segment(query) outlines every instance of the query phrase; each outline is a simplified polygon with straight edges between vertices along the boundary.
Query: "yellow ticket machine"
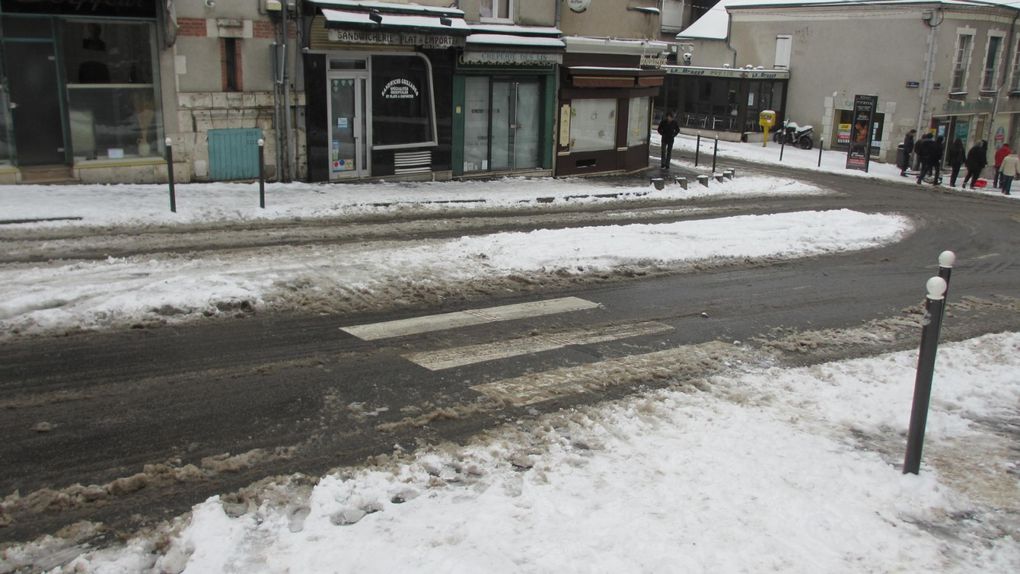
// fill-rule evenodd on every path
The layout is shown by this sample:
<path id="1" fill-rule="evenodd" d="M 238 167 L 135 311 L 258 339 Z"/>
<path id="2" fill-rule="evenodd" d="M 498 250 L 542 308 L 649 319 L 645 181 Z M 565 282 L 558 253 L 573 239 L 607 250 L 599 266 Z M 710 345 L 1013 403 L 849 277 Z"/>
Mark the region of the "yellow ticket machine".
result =
<path id="1" fill-rule="evenodd" d="M 763 147 L 766 147 L 770 129 L 774 127 L 776 123 L 776 112 L 772 110 L 762 110 L 759 115 L 759 124 L 763 129 L 764 134 L 763 139 Z"/>

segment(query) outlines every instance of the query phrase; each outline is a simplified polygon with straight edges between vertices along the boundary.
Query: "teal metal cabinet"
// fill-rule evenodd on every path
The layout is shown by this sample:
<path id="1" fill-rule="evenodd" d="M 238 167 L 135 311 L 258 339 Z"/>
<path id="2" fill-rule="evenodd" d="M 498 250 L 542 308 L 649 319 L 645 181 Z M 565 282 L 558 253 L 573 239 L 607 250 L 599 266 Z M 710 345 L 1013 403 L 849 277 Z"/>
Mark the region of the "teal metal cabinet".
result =
<path id="1" fill-rule="evenodd" d="M 258 155 L 258 139 L 262 138 L 262 130 L 255 128 L 243 128 L 241 129 L 215 129 L 207 131 L 209 156 L 209 175 L 211 180 L 219 181 L 228 180 L 257 179 L 259 174 Z"/>

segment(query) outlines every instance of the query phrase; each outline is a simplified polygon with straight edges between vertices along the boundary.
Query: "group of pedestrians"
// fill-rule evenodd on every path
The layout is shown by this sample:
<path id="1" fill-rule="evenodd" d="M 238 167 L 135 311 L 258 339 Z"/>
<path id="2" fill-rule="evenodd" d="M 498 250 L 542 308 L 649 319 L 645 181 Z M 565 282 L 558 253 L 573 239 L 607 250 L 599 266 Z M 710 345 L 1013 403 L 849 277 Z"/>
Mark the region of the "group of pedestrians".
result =
<path id="1" fill-rule="evenodd" d="M 931 133 L 925 133 L 920 140 L 915 141 L 916 130 L 911 129 L 905 137 L 903 144 L 904 152 L 901 165 L 901 176 L 908 176 L 907 170 L 911 164 L 911 155 L 916 153 L 920 169 L 917 176 L 917 183 L 921 184 L 925 177 L 932 174 L 934 186 L 941 184 L 941 176 L 943 153 L 945 148 L 945 162 L 950 168 L 950 186 L 955 187 L 962 167 L 966 167 L 966 172 L 962 182 L 962 188 L 967 188 L 969 184 L 972 189 L 978 187 L 978 180 L 987 163 L 988 145 L 986 140 L 980 141 L 967 151 L 961 138 L 957 137 L 946 148 L 943 136 L 936 137 Z M 1011 186 L 1014 179 L 1020 175 L 1020 158 L 1010 147 L 1008 143 L 1004 143 L 995 153 L 994 176 L 994 186 L 998 188 L 1006 195 L 1011 195 Z"/>

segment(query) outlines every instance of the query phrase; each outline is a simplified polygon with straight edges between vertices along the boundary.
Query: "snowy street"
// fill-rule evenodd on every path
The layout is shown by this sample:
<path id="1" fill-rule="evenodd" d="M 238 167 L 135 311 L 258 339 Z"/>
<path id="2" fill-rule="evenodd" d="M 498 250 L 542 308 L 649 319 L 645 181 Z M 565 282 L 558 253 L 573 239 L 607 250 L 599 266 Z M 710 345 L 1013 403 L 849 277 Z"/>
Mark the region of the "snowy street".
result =
<path id="1" fill-rule="evenodd" d="M 989 192 L 939 190 L 909 184 L 881 163 L 867 177 L 842 171 L 839 154 L 810 151 L 787 149 L 780 165 L 768 147 L 720 142 L 720 164 L 736 168 L 737 178 L 682 189 L 671 177 L 707 172 L 704 153 L 694 167 L 690 139 L 680 137 L 663 191 L 647 184 L 658 171 L 622 178 L 337 185 L 270 184 L 263 212 L 253 183 L 178 186 L 178 214 L 170 214 L 162 186 L 0 187 L 5 253 L 0 254 L 0 344 L 7 359 L 0 367 L 0 433 L 0 572 L 657 572 L 1013 571 L 1020 568 L 1020 469 L 1015 447 L 1020 410 L 1019 204 Z M 925 283 L 944 249 L 958 253 L 940 349 L 921 475 L 901 475 Z"/>

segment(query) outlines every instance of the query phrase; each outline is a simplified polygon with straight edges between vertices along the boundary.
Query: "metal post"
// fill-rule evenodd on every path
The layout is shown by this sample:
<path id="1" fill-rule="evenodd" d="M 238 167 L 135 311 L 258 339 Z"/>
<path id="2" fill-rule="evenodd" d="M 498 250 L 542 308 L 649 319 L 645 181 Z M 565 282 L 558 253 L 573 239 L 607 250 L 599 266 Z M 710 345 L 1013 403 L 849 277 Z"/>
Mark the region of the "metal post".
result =
<path id="1" fill-rule="evenodd" d="M 168 177 L 170 201 L 170 208 L 172 212 L 176 213 L 176 205 L 175 194 L 173 161 L 172 144 L 173 143 L 171 137 L 165 138 L 166 156 L 168 172 Z"/>
<path id="2" fill-rule="evenodd" d="M 712 163 L 712 172 L 715 173 L 716 169 L 716 164 L 718 145 L 718 136 L 716 136 L 714 142 L 713 154 Z"/>
<path id="3" fill-rule="evenodd" d="M 265 141 L 262 137 L 257 140 L 258 148 L 259 180 L 259 188 L 260 208 L 265 208 L 265 181 L 264 158 L 264 147 Z"/>
<path id="4" fill-rule="evenodd" d="M 822 158 L 823 146 L 822 141 L 819 141 L 819 147 L 818 162 L 817 166 L 821 168 Z"/>
<path id="5" fill-rule="evenodd" d="M 947 287 L 945 280 L 937 276 L 929 279 L 926 284 L 927 293 L 924 316 L 922 322 L 922 333 L 911 415 L 908 433 L 908 440 L 903 469 L 903 473 L 918 474 L 921 458 L 927 415 L 929 407 L 933 374 L 939 335 L 944 307 L 944 298 Z"/>
<path id="6" fill-rule="evenodd" d="M 699 165 L 700 146 L 701 135 L 699 131 L 697 134 L 696 145 L 695 161 L 694 164 L 696 168 Z"/>
<path id="7" fill-rule="evenodd" d="M 781 146 L 780 151 L 779 161 L 782 162 L 785 146 L 785 133 L 783 133 L 780 137 Z"/>

